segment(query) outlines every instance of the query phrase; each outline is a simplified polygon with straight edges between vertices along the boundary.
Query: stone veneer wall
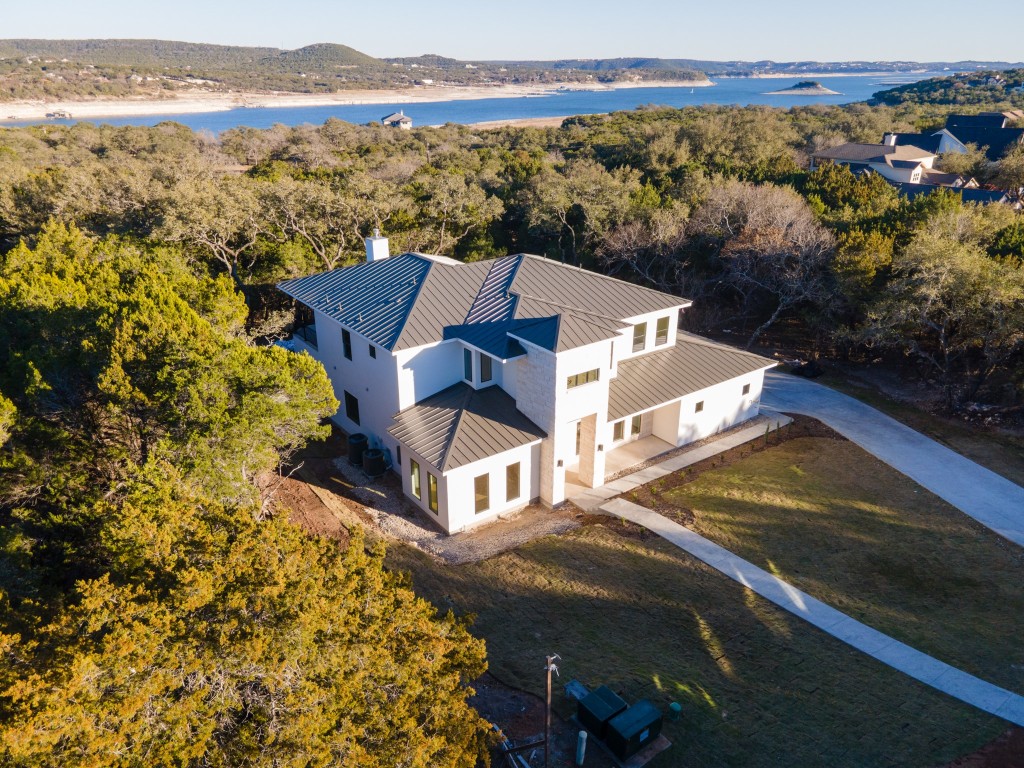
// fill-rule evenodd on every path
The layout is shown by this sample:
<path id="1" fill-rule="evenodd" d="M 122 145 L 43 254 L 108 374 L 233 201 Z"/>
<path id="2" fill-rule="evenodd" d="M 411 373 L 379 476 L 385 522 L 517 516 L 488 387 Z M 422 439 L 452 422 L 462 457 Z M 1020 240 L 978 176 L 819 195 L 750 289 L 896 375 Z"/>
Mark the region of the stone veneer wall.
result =
<path id="1" fill-rule="evenodd" d="M 516 403 L 519 410 L 547 433 L 548 437 L 541 443 L 540 456 L 540 497 L 542 504 L 551 505 L 556 498 L 561 501 L 564 496 L 564 470 L 560 474 L 556 472 L 554 437 L 556 433 L 555 419 L 557 410 L 556 375 L 556 358 L 554 354 L 530 348 L 527 355 L 516 362 Z"/>

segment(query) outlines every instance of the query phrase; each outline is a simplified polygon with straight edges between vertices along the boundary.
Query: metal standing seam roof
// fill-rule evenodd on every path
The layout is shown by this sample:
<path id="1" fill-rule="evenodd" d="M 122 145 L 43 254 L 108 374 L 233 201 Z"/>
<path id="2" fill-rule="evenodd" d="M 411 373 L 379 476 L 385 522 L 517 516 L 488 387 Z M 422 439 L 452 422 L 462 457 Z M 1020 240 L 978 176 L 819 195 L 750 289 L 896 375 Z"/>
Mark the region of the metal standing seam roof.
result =
<path id="1" fill-rule="evenodd" d="M 390 258 L 279 283 L 280 290 L 392 352 L 457 337 L 503 360 L 524 353 L 509 332 L 557 353 L 615 337 L 625 326 L 623 318 L 689 305 L 688 300 L 536 256 L 518 255 L 483 262 L 450 264 L 416 253 Z"/>
<path id="2" fill-rule="evenodd" d="M 775 366 L 776 362 L 764 357 L 711 341 L 680 331 L 674 347 L 619 362 L 617 375 L 609 383 L 609 421 L 617 420 L 681 398 L 685 396 L 744 375 Z"/>
<path id="3" fill-rule="evenodd" d="M 394 415 L 395 422 L 389 431 L 398 441 L 422 457 L 437 470 L 445 472 L 542 440 L 547 435 L 517 409 L 513 399 L 496 385 L 477 391 L 460 382 Z"/>

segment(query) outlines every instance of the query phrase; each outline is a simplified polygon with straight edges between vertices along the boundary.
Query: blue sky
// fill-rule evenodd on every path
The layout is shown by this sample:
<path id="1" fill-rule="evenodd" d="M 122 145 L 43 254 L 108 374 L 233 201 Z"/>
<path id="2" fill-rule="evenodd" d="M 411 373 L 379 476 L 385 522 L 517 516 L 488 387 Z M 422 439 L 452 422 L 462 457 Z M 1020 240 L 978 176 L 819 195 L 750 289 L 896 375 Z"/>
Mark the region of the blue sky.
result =
<path id="1" fill-rule="evenodd" d="M 590 58 L 628 56 L 717 59 L 833 60 L 866 59 L 954 60 L 959 59 L 1024 60 L 1024 6 L 1009 2 L 984 12 L 960 0 L 918 0 L 841 2 L 798 0 L 587 0 L 504 0 L 360 0 L 174 0 L 59 0 L 11 2 L 0 20 L 0 36 L 7 38 L 150 38 L 294 48 L 316 42 L 339 42 L 379 57 L 436 53 L 466 59 Z"/>

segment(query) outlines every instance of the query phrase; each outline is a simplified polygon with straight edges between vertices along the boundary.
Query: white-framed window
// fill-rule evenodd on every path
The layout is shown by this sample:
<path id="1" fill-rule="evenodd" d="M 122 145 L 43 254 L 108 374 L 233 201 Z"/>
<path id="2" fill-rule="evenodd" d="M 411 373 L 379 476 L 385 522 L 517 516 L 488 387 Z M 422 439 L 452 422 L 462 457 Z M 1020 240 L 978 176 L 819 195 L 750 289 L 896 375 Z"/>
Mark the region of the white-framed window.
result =
<path id="1" fill-rule="evenodd" d="M 474 503 L 475 513 L 479 514 L 488 510 L 490 506 L 489 497 L 489 475 L 485 474 L 474 478 Z"/>
<path id="2" fill-rule="evenodd" d="M 410 459 L 410 489 L 413 496 L 417 499 L 421 499 L 422 495 L 421 482 L 421 471 L 420 466 L 417 461 Z"/>
<path id="3" fill-rule="evenodd" d="M 704 408 L 704 401 L 700 401 L 696 403 L 694 412 L 697 413 L 703 412 Z"/>
<path id="4" fill-rule="evenodd" d="M 663 345 L 668 342 L 670 318 L 666 317 L 658 318 L 656 326 L 655 346 Z"/>
<path id="5" fill-rule="evenodd" d="M 506 501 L 510 503 L 521 496 L 521 464 L 517 462 L 506 466 Z"/>
<path id="6" fill-rule="evenodd" d="M 632 351 L 635 352 L 642 351 L 645 347 L 646 342 L 647 322 L 637 324 L 633 328 L 633 334 Z"/>
<path id="7" fill-rule="evenodd" d="M 750 393 L 751 385 L 748 383 L 743 385 L 742 391 L 742 395 L 747 395 Z"/>
<path id="8" fill-rule="evenodd" d="M 624 427 L 625 423 L 623 419 L 619 421 L 614 423 L 613 426 L 613 441 L 620 441 L 624 439 Z"/>
<path id="9" fill-rule="evenodd" d="M 567 389 L 571 389 L 589 383 L 599 381 L 599 373 L 600 369 L 593 369 L 588 371 L 572 375 L 567 377 Z"/>

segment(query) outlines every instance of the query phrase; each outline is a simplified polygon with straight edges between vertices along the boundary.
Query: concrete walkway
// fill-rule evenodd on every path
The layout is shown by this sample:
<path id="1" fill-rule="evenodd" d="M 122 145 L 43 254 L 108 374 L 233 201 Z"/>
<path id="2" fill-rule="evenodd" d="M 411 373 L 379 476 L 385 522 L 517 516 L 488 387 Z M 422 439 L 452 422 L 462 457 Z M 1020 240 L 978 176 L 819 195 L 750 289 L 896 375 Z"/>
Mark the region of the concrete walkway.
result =
<path id="1" fill-rule="evenodd" d="M 1024 547 L 1024 488 L 979 465 L 854 398 L 810 381 L 786 373 L 770 372 L 765 377 L 762 406 L 775 410 L 807 415 L 820 420 L 844 436 L 990 529 Z"/>
<path id="2" fill-rule="evenodd" d="M 585 511 L 595 511 L 607 500 L 706 459 L 756 439 L 765 437 L 766 425 L 762 423 L 712 439 L 704 444 L 631 474 L 617 479 L 597 488 L 584 490 L 568 500 Z M 791 418 L 779 414 L 772 416 L 772 421 L 768 426 L 769 432 L 793 422 Z"/>
<path id="3" fill-rule="evenodd" d="M 1020 726 L 1024 726 L 1024 697 L 991 684 L 925 654 L 842 613 L 692 531 L 657 513 L 622 499 L 615 499 L 602 505 L 601 510 L 647 528 L 653 532 L 782 608 L 804 619 L 818 628 L 910 677 L 977 708 Z"/>

